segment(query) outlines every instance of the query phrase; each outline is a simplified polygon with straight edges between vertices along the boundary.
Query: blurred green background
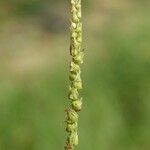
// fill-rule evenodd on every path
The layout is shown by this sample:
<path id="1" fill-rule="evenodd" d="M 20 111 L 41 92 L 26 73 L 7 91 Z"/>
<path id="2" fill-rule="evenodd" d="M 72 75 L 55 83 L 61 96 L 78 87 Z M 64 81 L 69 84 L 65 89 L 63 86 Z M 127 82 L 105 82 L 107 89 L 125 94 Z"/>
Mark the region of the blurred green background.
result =
<path id="1" fill-rule="evenodd" d="M 93 1 L 87 0 L 82 0 L 84 31 L 84 42 L 83 47 L 86 53 L 82 70 L 82 76 L 84 84 L 84 89 L 82 93 L 84 100 L 84 106 L 80 116 L 80 123 L 79 131 L 80 143 L 76 150 L 150 150 L 150 18 L 150 1 L 146 0 L 97 0 Z M 69 1 L 61 0 L 58 1 L 54 0 L 0 0 L 0 150 L 59 150 L 63 149 L 66 135 L 64 129 L 65 128 L 64 121 L 65 116 L 64 109 L 68 102 L 67 95 L 69 82 L 68 77 L 70 56 L 69 55 Z"/>

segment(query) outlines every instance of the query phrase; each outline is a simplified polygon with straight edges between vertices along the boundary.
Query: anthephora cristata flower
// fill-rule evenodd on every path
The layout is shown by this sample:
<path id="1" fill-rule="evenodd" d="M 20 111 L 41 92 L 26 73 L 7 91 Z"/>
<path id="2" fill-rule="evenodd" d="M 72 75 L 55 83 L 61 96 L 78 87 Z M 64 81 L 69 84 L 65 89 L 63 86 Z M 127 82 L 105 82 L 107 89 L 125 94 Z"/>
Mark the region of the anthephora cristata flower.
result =
<path id="1" fill-rule="evenodd" d="M 84 51 L 81 49 L 82 39 L 82 31 L 81 12 L 81 0 L 71 0 L 71 10 L 70 29 L 70 34 L 71 32 L 70 39 L 70 52 L 71 58 L 70 69 L 70 73 L 69 78 L 71 83 L 69 87 L 69 90 L 68 97 L 70 100 L 70 105 L 66 112 L 66 131 L 68 132 L 67 139 L 65 147 L 65 150 L 74 150 L 76 145 L 78 145 L 78 113 L 82 108 L 82 97 L 80 97 L 79 90 L 83 89 L 82 88 L 81 72 L 81 68 L 80 66 L 83 62 Z"/>

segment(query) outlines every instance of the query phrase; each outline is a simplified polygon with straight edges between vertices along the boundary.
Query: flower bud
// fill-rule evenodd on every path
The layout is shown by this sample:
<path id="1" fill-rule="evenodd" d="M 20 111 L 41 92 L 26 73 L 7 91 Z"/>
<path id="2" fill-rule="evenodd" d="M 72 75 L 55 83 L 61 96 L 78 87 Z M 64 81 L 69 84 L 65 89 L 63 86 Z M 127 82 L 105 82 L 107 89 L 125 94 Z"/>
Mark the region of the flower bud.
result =
<path id="1" fill-rule="evenodd" d="M 77 123 L 78 121 L 78 115 L 74 110 L 70 109 L 67 113 L 68 113 L 68 117 L 67 122 L 73 124 L 73 123 Z"/>
<path id="2" fill-rule="evenodd" d="M 78 10 L 81 9 L 81 4 L 79 2 L 76 6 L 76 10 L 77 8 Z"/>
<path id="3" fill-rule="evenodd" d="M 72 33 L 71 37 L 76 38 L 77 37 L 77 33 L 76 32 L 72 32 Z"/>
<path id="4" fill-rule="evenodd" d="M 69 76 L 69 78 L 72 82 L 73 81 L 77 78 L 77 75 L 73 73 L 72 72 Z"/>
<path id="5" fill-rule="evenodd" d="M 78 136 L 77 132 L 74 136 L 73 144 L 74 146 L 78 145 Z"/>
<path id="6" fill-rule="evenodd" d="M 83 62 L 83 56 L 78 54 L 78 55 L 73 58 L 74 62 L 80 64 L 84 63 Z"/>
<path id="7" fill-rule="evenodd" d="M 71 11 L 73 13 L 77 11 L 76 7 L 73 5 Z"/>
<path id="8" fill-rule="evenodd" d="M 78 136 L 77 132 L 74 132 L 74 133 L 70 135 L 69 140 L 68 138 L 69 143 L 73 144 L 74 146 L 78 145 Z"/>
<path id="9" fill-rule="evenodd" d="M 79 18 L 78 18 L 77 14 L 74 13 L 73 16 L 72 20 L 73 18 L 73 22 L 77 22 L 75 23 L 79 22 Z"/>
<path id="10" fill-rule="evenodd" d="M 78 89 L 72 88 L 70 86 L 70 90 L 68 95 L 69 99 L 74 100 L 78 99 L 79 94 L 77 90 Z"/>
<path id="11" fill-rule="evenodd" d="M 77 26 L 76 31 L 76 32 L 81 33 L 82 29 L 82 26 Z"/>
<path id="12" fill-rule="evenodd" d="M 80 111 L 82 108 L 82 99 L 78 100 L 72 102 L 72 106 L 75 111 Z"/>
<path id="13" fill-rule="evenodd" d="M 75 5 L 75 1 L 73 0 L 71 0 L 71 4 L 74 5 Z"/>
<path id="14" fill-rule="evenodd" d="M 72 123 L 74 124 L 67 124 L 66 131 L 68 132 L 72 132 L 77 130 L 77 123 Z"/>
<path id="15" fill-rule="evenodd" d="M 73 87 L 79 90 L 82 89 L 82 81 L 80 80 L 75 81 L 73 83 Z"/>
<path id="16" fill-rule="evenodd" d="M 76 23 L 72 22 L 71 25 L 72 28 L 76 28 Z"/>
<path id="17" fill-rule="evenodd" d="M 77 15 L 78 18 L 81 19 L 81 12 L 78 12 Z"/>
<path id="18" fill-rule="evenodd" d="M 71 62 L 70 69 L 70 71 L 76 73 L 80 71 L 80 69 L 79 65 L 74 63 L 75 62 Z"/>
<path id="19" fill-rule="evenodd" d="M 83 37 L 79 36 L 78 35 L 77 40 L 80 44 L 82 42 L 82 38 Z"/>

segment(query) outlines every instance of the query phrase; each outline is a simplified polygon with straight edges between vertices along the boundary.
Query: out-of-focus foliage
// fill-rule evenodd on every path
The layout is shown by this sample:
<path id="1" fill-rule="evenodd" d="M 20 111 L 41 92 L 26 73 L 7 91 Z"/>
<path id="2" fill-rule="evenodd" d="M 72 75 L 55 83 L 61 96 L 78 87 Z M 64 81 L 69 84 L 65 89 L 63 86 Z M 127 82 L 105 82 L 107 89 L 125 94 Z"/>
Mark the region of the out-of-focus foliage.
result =
<path id="1" fill-rule="evenodd" d="M 65 139 L 64 122 L 65 115 L 63 111 L 65 106 L 68 102 L 67 97 L 68 86 L 69 54 L 69 13 L 69 1 L 25 0 L 1 0 L 0 5 L 0 92 L 0 150 L 54 150 L 63 149 Z M 84 150 L 97 150 L 101 149 L 106 150 L 150 150 L 150 122 L 149 118 L 150 110 L 150 53 L 149 49 L 150 29 L 149 31 L 150 22 L 149 20 L 150 16 L 149 1 L 121 0 L 112 1 L 108 0 L 101 0 L 89 1 L 83 0 L 84 43 L 83 45 L 86 54 L 84 64 L 82 68 L 83 72 L 82 76 L 84 85 L 84 89 L 82 94 L 84 98 L 84 107 L 81 113 L 79 132 L 80 142 L 77 149 Z"/>

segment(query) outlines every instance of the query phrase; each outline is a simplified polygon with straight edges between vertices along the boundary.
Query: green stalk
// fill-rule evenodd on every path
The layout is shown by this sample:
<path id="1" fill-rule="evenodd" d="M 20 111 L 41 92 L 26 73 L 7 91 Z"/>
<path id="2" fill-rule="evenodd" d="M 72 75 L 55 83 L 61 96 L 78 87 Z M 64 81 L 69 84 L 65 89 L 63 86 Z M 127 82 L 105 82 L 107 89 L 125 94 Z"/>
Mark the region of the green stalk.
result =
<path id="1" fill-rule="evenodd" d="M 68 97 L 70 101 L 70 105 L 68 109 L 66 111 L 67 115 L 66 116 L 66 124 L 67 138 L 65 148 L 65 150 L 74 150 L 76 145 L 78 145 L 78 112 L 81 110 L 82 106 L 82 96 L 81 98 L 78 91 L 82 89 L 81 70 L 80 66 L 83 62 L 83 58 L 84 54 L 82 48 L 81 50 L 82 38 L 82 32 L 81 13 L 81 0 L 71 0 L 71 11 L 70 30 L 71 33 L 70 38 L 70 52 L 71 58 L 70 69 L 70 73 L 69 77 L 71 84 L 70 84 Z"/>

